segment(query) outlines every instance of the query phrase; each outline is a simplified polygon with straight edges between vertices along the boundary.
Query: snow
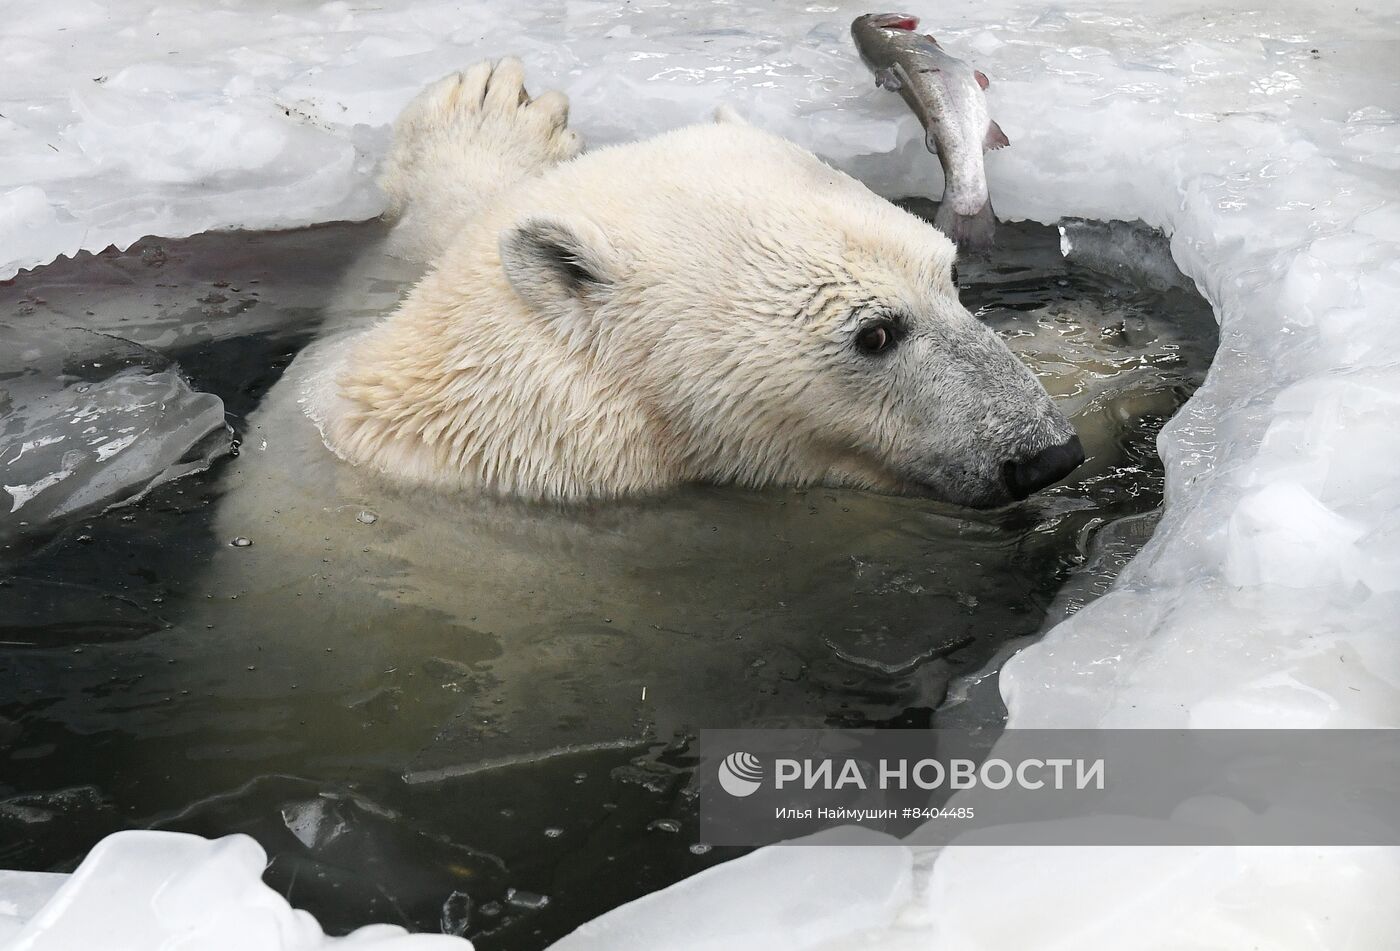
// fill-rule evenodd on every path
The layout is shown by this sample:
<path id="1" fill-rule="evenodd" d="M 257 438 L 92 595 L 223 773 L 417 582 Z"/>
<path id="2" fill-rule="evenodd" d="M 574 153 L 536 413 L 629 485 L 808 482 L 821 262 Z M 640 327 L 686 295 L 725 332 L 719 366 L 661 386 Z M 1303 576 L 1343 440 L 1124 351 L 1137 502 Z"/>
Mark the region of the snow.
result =
<path id="1" fill-rule="evenodd" d="M 1007 664 L 999 681 L 1016 727 L 1400 726 L 1400 434 L 1400 337 L 1393 329 L 1400 279 L 1400 83 L 1393 60 L 1400 29 L 1389 5 L 1217 4 L 1193 0 L 1053 6 L 1026 0 L 993 0 L 952 9 L 920 0 L 908 8 L 991 78 L 990 109 L 1013 143 L 987 159 L 997 212 L 1011 218 L 1139 219 L 1170 234 L 1173 260 L 1209 298 L 1221 322 L 1221 347 L 1207 383 L 1160 435 L 1169 499 L 1159 530 L 1106 596 L 1067 618 Z M 812 4 L 776 15 L 768 4 L 568 1 L 531 6 L 410 0 L 381 10 L 337 2 L 288 8 L 55 0 L 5 24 L 0 53 L 8 67 L 0 130 L 0 276 L 82 249 L 229 226 L 270 227 L 374 215 L 381 203 L 368 178 L 396 109 L 425 81 L 482 57 L 519 53 L 538 88 L 558 85 L 572 96 L 574 124 L 594 146 L 700 119 L 723 100 L 754 122 L 805 144 L 886 194 L 938 194 L 940 174 L 900 100 L 877 90 L 851 50 L 845 28 L 862 7 Z M 809 848 L 766 849 L 609 914 L 563 942 L 565 947 L 703 947 L 714 935 L 785 934 L 787 948 L 1216 948 L 1379 949 L 1400 935 L 1400 855 L 1393 849 L 1048 850 L 956 847 L 914 851 L 907 899 L 897 914 L 862 890 L 812 907 L 802 883 L 840 897 Z M 904 851 L 853 848 L 849 885 L 896 879 Z M 258 870 L 246 846 L 229 846 L 222 888 L 247 895 Z M 115 878 L 153 882 L 158 864 L 185 860 L 154 841 Z"/>

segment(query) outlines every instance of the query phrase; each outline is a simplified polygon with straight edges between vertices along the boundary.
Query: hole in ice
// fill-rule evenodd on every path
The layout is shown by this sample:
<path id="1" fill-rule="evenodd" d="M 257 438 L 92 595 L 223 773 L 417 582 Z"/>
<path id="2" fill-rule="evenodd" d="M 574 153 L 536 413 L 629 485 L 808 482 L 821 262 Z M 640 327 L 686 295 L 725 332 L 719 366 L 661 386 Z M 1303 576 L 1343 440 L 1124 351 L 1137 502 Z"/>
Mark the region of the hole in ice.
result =
<path id="1" fill-rule="evenodd" d="M 1070 222 L 1057 229 L 1005 224 L 993 258 L 959 262 L 962 300 L 1005 337 L 1073 416 L 1091 460 L 1066 483 L 999 512 L 971 512 L 915 500 L 829 490 L 752 492 L 697 487 L 670 498 L 566 512 L 382 489 L 348 471 L 306 433 L 295 389 L 278 385 L 284 370 L 316 333 L 385 312 L 403 292 L 405 276 L 362 252 L 382 236 L 378 225 L 339 225 L 275 234 L 211 234 L 59 262 L 0 287 L 0 333 L 23 346 L 0 348 L 0 471 L 24 443 L 26 503 L 0 505 L 0 801 L 0 856 L 7 867 L 68 868 L 104 833 L 131 825 L 256 836 L 273 859 L 266 878 L 334 930 L 379 920 L 470 935 L 481 949 L 535 949 L 607 909 L 735 854 L 698 841 L 685 735 L 694 728 L 770 724 L 896 727 L 974 721 L 996 728 L 1002 713 L 991 677 L 950 709 L 949 685 L 985 667 L 1006 644 L 1100 593 L 1152 531 L 1163 488 L 1154 435 L 1201 381 L 1216 343 L 1208 306 L 1179 280 L 1158 238 L 1134 226 Z M 163 413 L 119 413 L 142 401 L 112 385 L 161 386 Z M 41 411 L 43 395 L 62 394 L 72 415 Z M 103 481 L 104 464 L 125 461 L 134 477 Z M 68 457 L 73 473 L 46 486 Z M 68 423 L 94 405 L 107 415 Z"/>

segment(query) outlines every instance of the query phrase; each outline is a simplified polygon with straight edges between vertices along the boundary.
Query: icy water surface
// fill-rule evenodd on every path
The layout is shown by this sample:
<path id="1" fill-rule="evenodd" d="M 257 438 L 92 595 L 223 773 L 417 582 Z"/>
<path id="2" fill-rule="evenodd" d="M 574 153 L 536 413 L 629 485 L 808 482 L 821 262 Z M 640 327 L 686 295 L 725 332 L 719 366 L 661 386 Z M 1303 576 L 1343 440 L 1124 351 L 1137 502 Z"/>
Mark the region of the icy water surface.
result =
<path id="1" fill-rule="evenodd" d="M 751 492 L 700 487 L 658 499 L 564 510 L 394 490 L 333 460 L 301 413 L 297 354 L 318 335 L 359 324 L 393 306 L 409 276 L 372 253 L 380 228 L 370 223 L 274 234 L 214 234 L 55 264 L 0 286 L 0 484 L 24 487 L 1 498 L 0 601 L 0 867 L 69 869 L 101 835 L 129 826 L 254 835 L 273 857 L 267 880 L 334 930 L 378 920 L 467 934 L 483 949 L 537 949 L 605 910 L 735 854 L 697 842 L 685 739 L 695 729 L 765 725 L 924 726 L 955 722 L 995 732 L 1001 716 L 993 688 L 961 689 L 1005 647 L 1099 593 L 1150 532 L 1163 487 L 1154 434 L 1200 382 L 1216 343 L 1210 309 L 1140 248 L 1141 267 L 1114 265 L 1112 251 L 1134 241 L 1074 241 L 1085 263 L 1066 263 L 1054 228 L 1004 225 L 992 260 L 960 262 L 964 303 L 1002 332 L 1073 416 L 1091 458 L 1067 483 L 1004 510 L 975 513 L 924 501 L 831 490 Z"/>

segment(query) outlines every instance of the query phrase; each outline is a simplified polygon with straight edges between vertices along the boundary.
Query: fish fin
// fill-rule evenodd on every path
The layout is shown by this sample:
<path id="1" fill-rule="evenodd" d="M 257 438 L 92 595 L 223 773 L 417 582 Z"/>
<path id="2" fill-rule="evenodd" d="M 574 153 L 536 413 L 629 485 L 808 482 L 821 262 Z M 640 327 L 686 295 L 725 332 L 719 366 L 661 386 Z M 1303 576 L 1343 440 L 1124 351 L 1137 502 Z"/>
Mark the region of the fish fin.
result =
<path id="1" fill-rule="evenodd" d="M 977 213 L 969 216 L 957 214 L 951 202 L 946 200 L 940 204 L 934 220 L 935 227 L 955 242 L 960 250 L 985 250 L 994 244 L 996 221 L 989 198 Z"/>
<path id="2" fill-rule="evenodd" d="M 878 88 L 882 88 L 894 92 L 900 91 L 904 84 L 895 70 L 891 68 L 883 68 L 875 71 L 876 84 Z"/>
<path id="3" fill-rule="evenodd" d="M 933 45 L 941 50 L 942 48 L 937 39 L 933 35 L 929 34 L 925 34 L 925 38 L 929 40 Z"/>
<path id="4" fill-rule="evenodd" d="M 974 70 L 974 76 L 979 86 L 984 90 L 988 88 L 989 84 L 989 80 L 987 76 L 979 70 Z"/>
<path id="5" fill-rule="evenodd" d="M 989 124 L 984 141 L 984 151 L 989 150 L 996 150 L 1010 145 L 1009 140 L 1005 134 L 996 122 L 993 119 Z"/>

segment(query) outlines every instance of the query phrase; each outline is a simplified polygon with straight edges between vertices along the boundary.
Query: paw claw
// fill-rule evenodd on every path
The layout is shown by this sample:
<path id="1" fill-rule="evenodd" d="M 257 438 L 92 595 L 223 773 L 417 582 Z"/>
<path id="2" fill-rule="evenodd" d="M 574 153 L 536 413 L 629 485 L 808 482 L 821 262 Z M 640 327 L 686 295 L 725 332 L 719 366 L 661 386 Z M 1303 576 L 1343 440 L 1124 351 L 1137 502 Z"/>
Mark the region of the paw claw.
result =
<path id="1" fill-rule="evenodd" d="M 492 64 L 487 60 L 474 65 L 460 74 L 462 78 L 461 85 L 462 89 L 458 104 L 465 106 L 479 108 L 483 103 L 487 92 L 488 84 L 492 74 Z"/>
<path id="2" fill-rule="evenodd" d="M 516 109 L 526 102 L 528 98 L 524 88 L 524 66 L 518 58 L 508 57 L 500 60 L 491 73 L 485 94 L 484 107 L 489 110 L 504 111 Z"/>

